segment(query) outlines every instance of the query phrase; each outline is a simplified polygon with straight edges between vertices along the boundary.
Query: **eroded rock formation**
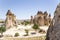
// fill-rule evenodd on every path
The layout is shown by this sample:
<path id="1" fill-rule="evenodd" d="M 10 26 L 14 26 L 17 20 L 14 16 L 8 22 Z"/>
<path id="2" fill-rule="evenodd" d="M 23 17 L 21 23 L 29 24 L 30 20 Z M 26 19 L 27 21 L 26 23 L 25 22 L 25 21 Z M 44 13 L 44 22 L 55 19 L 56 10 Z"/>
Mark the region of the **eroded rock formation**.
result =
<path id="1" fill-rule="evenodd" d="M 13 15 L 9 9 L 6 15 L 6 19 L 5 22 L 6 29 L 16 26 L 16 16 L 14 14 Z"/>
<path id="2" fill-rule="evenodd" d="M 60 3 L 59 3 L 55 11 L 53 20 L 52 21 L 48 29 L 46 37 L 46 40 L 60 40 Z"/>
<path id="3" fill-rule="evenodd" d="M 46 24 L 48 27 L 51 21 L 51 15 L 49 13 L 49 16 L 46 10 L 44 13 L 42 11 L 38 11 L 37 14 L 38 15 L 35 15 L 34 19 L 34 23 L 38 24 L 40 26 L 45 26 Z"/>

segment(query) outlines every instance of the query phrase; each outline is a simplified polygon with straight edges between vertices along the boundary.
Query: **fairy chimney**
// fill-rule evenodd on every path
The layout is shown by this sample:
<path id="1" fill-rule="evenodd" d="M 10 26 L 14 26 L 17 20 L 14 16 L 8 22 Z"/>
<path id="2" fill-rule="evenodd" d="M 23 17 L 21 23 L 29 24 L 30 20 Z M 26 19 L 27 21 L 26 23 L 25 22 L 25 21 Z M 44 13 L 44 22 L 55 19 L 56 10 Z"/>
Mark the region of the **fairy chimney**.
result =
<path id="1" fill-rule="evenodd" d="M 37 15 L 35 15 L 35 21 L 36 19 L 35 24 L 36 22 L 39 26 L 43 26 L 44 24 L 44 20 L 43 16 L 44 18 L 42 11 L 38 11 Z"/>
<path id="2" fill-rule="evenodd" d="M 44 25 L 49 25 L 49 23 L 48 14 L 46 10 L 44 13 Z"/>
<path id="3" fill-rule="evenodd" d="M 56 11 L 55 9 L 54 17 L 48 29 L 46 37 L 46 40 L 60 40 L 60 2 L 57 6 Z"/>
<path id="4" fill-rule="evenodd" d="M 16 25 L 16 16 L 13 14 L 12 13 L 10 10 L 8 10 L 6 16 L 5 24 L 6 28 L 7 29 L 15 26 L 13 25 Z"/>
<path id="5" fill-rule="evenodd" d="M 31 18 L 30 23 L 33 24 L 33 16 L 31 16 Z"/>

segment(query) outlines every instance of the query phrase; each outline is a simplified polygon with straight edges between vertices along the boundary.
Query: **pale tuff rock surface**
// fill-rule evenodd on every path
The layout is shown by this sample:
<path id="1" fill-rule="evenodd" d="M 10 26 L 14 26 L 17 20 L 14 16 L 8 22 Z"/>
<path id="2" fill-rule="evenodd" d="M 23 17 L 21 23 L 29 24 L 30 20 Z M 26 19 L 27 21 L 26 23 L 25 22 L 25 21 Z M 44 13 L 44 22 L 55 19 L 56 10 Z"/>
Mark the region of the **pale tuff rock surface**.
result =
<path id="1" fill-rule="evenodd" d="M 48 29 L 46 37 L 46 40 L 60 40 L 60 2 L 59 5 L 58 5 L 54 14 L 54 17 Z"/>
<path id="2" fill-rule="evenodd" d="M 16 26 L 17 26 L 16 20 L 16 16 L 9 10 L 8 9 L 6 16 L 5 25 L 7 30 L 8 29 L 11 27 Z"/>
<path id="3" fill-rule="evenodd" d="M 46 26 L 44 25 L 49 26 L 50 25 L 51 19 L 52 19 L 50 13 L 49 15 L 47 11 L 46 11 L 43 13 L 42 11 L 38 11 L 36 15 L 34 17 L 34 23 L 38 24 L 40 26 Z"/>

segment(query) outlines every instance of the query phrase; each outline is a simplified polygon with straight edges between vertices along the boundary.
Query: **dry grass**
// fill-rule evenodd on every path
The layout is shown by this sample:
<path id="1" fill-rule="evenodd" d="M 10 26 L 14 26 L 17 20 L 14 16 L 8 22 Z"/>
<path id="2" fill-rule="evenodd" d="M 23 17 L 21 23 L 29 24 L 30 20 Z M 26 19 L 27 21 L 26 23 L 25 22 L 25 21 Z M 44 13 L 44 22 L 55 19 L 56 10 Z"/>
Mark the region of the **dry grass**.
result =
<path id="1" fill-rule="evenodd" d="M 25 38 L 13 37 L 7 37 L 3 39 L 5 40 L 45 40 L 46 37 L 44 36 L 40 36 L 42 37 L 31 37 Z"/>

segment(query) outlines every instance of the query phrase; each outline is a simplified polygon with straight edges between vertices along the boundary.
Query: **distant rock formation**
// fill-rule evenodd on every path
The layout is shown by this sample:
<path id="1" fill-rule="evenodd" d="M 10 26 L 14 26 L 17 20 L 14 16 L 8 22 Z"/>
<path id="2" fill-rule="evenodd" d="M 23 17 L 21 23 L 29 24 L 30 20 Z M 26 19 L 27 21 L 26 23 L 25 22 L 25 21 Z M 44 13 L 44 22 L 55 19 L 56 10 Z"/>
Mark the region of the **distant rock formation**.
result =
<path id="1" fill-rule="evenodd" d="M 49 13 L 49 16 L 46 10 L 44 13 L 42 11 L 38 11 L 37 15 L 34 16 L 34 23 L 38 24 L 40 26 L 48 25 L 47 26 L 50 24 L 51 20 L 51 15 Z"/>
<path id="2" fill-rule="evenodd" d="M 31 16 L 31 18 L 30 23 L 33 24 L 33 16 Z"/>
<path id="3" fill-rule="evenodd" d="M 16 16 L 14 14 L 13 15 L 9 9 L 6 15 L 6 17 L 5 24 L 7 30 L 8 28 L 16 26 Z"/>
<path id="4" fill-rule="evenodd" d="M 56 11 L 55 9 L 54 17 L 48 29 L 46 37 L 46 40 L 60 40 L 60 2 L 57 6 Z"/>

